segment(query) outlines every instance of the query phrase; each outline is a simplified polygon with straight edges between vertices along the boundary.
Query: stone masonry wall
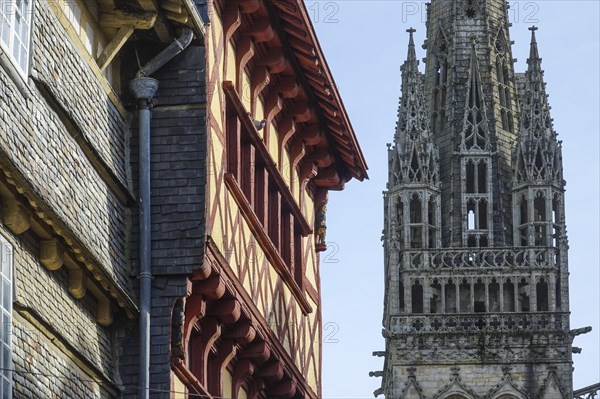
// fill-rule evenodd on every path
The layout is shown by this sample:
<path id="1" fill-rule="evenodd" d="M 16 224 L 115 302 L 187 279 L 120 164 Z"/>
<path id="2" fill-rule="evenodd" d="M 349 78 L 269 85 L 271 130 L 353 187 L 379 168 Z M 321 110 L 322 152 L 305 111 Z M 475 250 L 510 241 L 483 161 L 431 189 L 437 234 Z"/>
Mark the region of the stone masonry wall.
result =
<path id="1" fill-rule="evenodd" d="M 434 398 L 438 393 L 443 398 L 445 393 L 452 391 L 468 398 L 485 397 L 497 388 L 502 387 L 504 392 L 514 395 L 509 397 L 520 397 L 519 392 L 527 393 L 530 398 L 539 397 L 557 399 L 563 399 L 561 396 L 548 392 L 546 396 L 538 396 L 541 391 L 545 393 L 545 389 L 554 390 L 552 377 L 548 378 L 551 372 L 547 364 L 512 364 L 509 371 L 514 387 L 504 384 L 505 372 L 501 365 L 450 365 L 426 366 L 414 366 L 411 371 L 408 366 L 397 366 L 393 368 L 394 384 L 391 397 L 395 398 L 402 397 L 403 390 L 411 391 L 406 384 L 412 371 L 416 382 L 422 390 L 422 398 Z M 560 364 L 554 369 L 559 383 L 563 386 L 571 386 L 569 364 Z M 407 393 L 406 399 L 415 399 L 419 397 Z"/>

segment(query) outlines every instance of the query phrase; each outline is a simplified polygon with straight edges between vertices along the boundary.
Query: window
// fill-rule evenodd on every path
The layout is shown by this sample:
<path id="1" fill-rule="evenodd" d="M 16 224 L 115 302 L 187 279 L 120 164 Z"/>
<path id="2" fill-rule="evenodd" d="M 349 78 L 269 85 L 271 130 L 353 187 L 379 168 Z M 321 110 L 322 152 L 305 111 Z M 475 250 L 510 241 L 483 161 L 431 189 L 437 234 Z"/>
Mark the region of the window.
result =
<path id="1" fill-rule="evenodd" d="M 25 76 L 28 74 L 30 34 L 32 9 L 31 5 L 33 0 L 2 0 L 0 3 L 0 47 L 5 51 L 21 73 Z"/>
<path id="2" fill-rule="evenodd" d="M 12 248 L 6 240 L 0 237 L 0 260 L 1 264 L 0 271 L 0 296 L 1 300 L 0 307 L 1 311 L 0 326 L 0 394 L 2 398 L 12 398 L 12 354 L 11 350 L 12 308 L 13 293 L 12 290 Z"/>
<path id="3" fill-rule="evenodd" d="M 98 10 L 93 7 L 86 6 L 89 2 L 84 2 L 80 0 L 58 0 L 62 2 L 62 12 L 64 17 L 63 24 L 68 29 L 72 31 L 79 39 L 83 48 L 94 61 L 99 58 L 108 42 L 104 34 L 98 24 Z M 118 73 L 120 67 L 118 58 L 114 58 L 112 62 L 103 69 L 102 72 L 115 91 L 118 91 L 119 84 Z"/>

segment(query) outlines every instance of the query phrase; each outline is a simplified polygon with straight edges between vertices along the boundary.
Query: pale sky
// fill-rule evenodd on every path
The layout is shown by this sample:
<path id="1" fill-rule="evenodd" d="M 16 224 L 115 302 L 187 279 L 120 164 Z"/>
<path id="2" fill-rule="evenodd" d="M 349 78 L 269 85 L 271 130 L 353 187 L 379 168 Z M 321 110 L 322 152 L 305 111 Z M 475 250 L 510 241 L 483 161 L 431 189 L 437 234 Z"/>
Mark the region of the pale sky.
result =
<path id="1" fill-rule="evenodd" d="M 420 47 L 425 36 L 424 2 L 356 0 L 316 1 L 306 0 L 322 47 L 338 86 L 370 168 L 370 180 L 362 183 L 351 181 L 343 193 L 331 193 L 328 220 L 328 238 L 330 248 L 322 257 L 321 271 L 323 308 L 323 398 L 373 398 L 372 392 L 380 386 L 382 379 L 367 377 L 370 370 L 382 370 L 383 360 L 370 356 L 373 351 L 384 350 L 381 326 L 383 311 L 383 252 L 380 239 L 383 226 L 383 193 L 387 177 L 387 143 L 393 140 L 400 89 L 400 66 L 406 57 L 408 36 L 405 30 L 411 26 L 417 29 L 416 38 L 419 59 L 426 55 Z M 595 0 L 581 1 L 511 1 L 511 36 L 517 72 L 525 71 L 530 39 L 529 25 L 539 26 L 537 35 L 555 126 L 563 145 L 566 191 L 566 215 L 570 249 L 571 328 L 593 326 L 593 332 L 576 338 L 574 345 L 583 348 L 583 354 L 574 355 L 575 389 L 600 382 L 599 215 L 599 2 Z"/>

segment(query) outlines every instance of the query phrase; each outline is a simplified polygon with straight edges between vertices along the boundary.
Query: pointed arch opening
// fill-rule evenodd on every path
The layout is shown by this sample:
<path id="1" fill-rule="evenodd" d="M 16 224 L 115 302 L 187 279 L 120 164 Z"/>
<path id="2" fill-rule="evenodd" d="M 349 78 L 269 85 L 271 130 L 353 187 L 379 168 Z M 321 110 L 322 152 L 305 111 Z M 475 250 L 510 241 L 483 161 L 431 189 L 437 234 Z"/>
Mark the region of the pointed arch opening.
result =
<path id="1" fill-rule="evenodd" d="M 423 297 L 424 291 L 421 282 L 417 280 L 418 281 L 414 281 L 411 287 L 411 291 L 412 313 L 415 314 L 420 314 L 424 313 L 424 304 Z"/>
<path id="2" fill-rule="evenodd" d="M 545 278 L 542 277 L 537 283 L 536 286 L 537 311 L 541 311 L 541 312 L 549 310 L 549 300 L 548 283 Z"/>

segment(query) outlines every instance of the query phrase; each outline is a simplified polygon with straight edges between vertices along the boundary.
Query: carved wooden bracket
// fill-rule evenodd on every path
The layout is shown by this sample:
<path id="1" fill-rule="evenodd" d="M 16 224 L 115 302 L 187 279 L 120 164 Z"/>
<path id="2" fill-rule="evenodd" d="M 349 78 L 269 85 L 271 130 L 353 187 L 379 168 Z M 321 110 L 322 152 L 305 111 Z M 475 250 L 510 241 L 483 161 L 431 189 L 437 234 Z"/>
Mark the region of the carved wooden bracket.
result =
<path id="1" fill-rule="evenodd" d="M 258 377 L 263 378 L 266 382 L 270 384 L 274 383 L 283 379 L 284 375 L 284 369 L 282 364 L 279 360 L 275 360 L 266 364 L 266 365 L 260 368 L 256 374 Z"/>
<path id="2" fill-rule="evenodd" d="M 264 42 L 268 42 L 272 40 L 274 36 L 274 32 L 272 27 L 268 16 L 264 16 L 259 19 L 251 26 L 246 30 L 245 34 L 252 37 L 257 43 Z"/>
<path id="3" fill-rule="evenodd" d="M 239 28 L 242 22 L 241 17 L 241 13 L 238 5 L 234 2 L 228 2 L 224 14 L 223 23 L 223 27 L 225 34 L 226 40 L 226 44 Z"/>
<path id="4" fill-rule="evenodd" d="M 307 101 L 296 101 L 289 107 L 289 111 L 294 117 L 297 122 L 306 122 L 312 119 L 314 114 L 309 106 Z"/>
<path id="5" fill-rule="evenodd" d="M 225 293 L 226 288 L 224 282 L 220 276 L 214 273 L 210 277 L 205 280 L 196 283 L 195 292 L 203 295 L 207 299 L 220 299 Z"/>
<path id="6" fill-rule="evenodd" d="M 51 239 L 47 240 L 42 240 L 40 243 L 40 261 L 47 269 L 51 271 L 55 271 L 60 269 L 64 263 L 64 252 L 59 243 L 57 239 Z"/>
<path id="7" fill-rule="evenodd" d="M 233 399 L 237 399 L 237 394 L 243 382 L 248 378 L 253 375 L 255 371 L 255 367 L 253 363 L 248 359 L 242 359 L 236 364 L 234 372 L 233 381 Z"/>
<path id="8" fill-rule="evenodd" d="M 333 157 L 327 148 L 318 148 L 308 155 L 308 159 L 312 160 L 316 163 L 319 168 L 327 168 L 332 165 L 334 160 Z"/>
<path id="9" fill-rule="evenodd" d="M 111 325 L 113 321 L 113 317 L 112 313 L 111 304 L 109 298 L 102 294 L 96 295 L 97 303 L 97 321 L 101 326 L 107 327 Z"/>
<path id="10" fill-rule="evenodd" d="M 3 206 L 2 213 L 3 224 L 15 234 L 18 235 L 22 234 L 28 230 L 31 226 L 30 212 L 20 203 L 13 199 L 9 199 Z"/>
<path id="11" fill-rule="evenodd" d="M 250 359 L 256 364 L 261 364 L 265 362 L 270 358 L 271 354 L 271 350 L 268 344 L 264 341 L 259 341 L 248 345 L 240 355 L 240 358 L 245 359 Z"/>
<path id="12" fill-rule="evenodd" d="M 241 315 L 241 309 L 240 302 L 235 299 L 222 299 L 214 304 L 210 311 L 210 315 L 218 318 L 223 324 L 228 325 L 236 323 L 240 319 Z"/>
<path id="13" fill-rule="evenodd" d="M 305 126 L 301 133 L 302 138 L 307 145 L 316 145 L 322 142 L 325 138 L 325 137 L 319 125 L 314 124 Z"/>
<path id="14" fill-rule="evenodd" d="M 193 328 L 197 321 L 204 317 L 206 313 L 206 302 L 203 298 L 201 294 L 195 293 L 185 299 L 185 313 L 184 334 L 184 340 L 187 344 Z"/>
<path id="15" fill-rule="evenodd" d="M 239 4 L 240 10 L 241 12 L 245 14 L 249 14 L 254 13 L 259 10 L 260 6 L 260 1 L 258 0 L 236 0 L 235 2 Z"/>
<path id="16" fill-rule="evenodd" d="M 221 336 L 221 325 L 215 318 L 205 318 L 202 323 L 202 333 L 201 344 L 198 349 L 201 352 L 195 355 L 201 355 L 200 363 L 202 365 L 201 374 L 201 381 L 207 383 L 208 369 L 208 359 L 210 351 L 213 350 L 213 346 L 215 343 Z"/>
<path id="17" fill-rule="evenodd" d="M 279 162 L 281 166 L 283 162 L 283 156 L 285 147 L 296 131 L 296 125 L 293 118 L 289 114 L 285 114 L 278 124 L 277 128 L 279 135 L 279 144 L 278 142 L 279 150 Z"/>
<path id="18" fill-rule="evenodd" d="M 317 186 L 324 187 L 329 187 L 331 186 L 340 187 L 341 184 L 342 188 L 344 183 L 340 177 L 337 171 L 334 167 L 330 166 L 330 167 L 324 169 L 320 169 L 317 175 L 313 180 Z"/>
<path id="19" fill-rule="evenodd" d="M 245 319 L 245 320 L 240 321 L 231 327 L 231 328 L 224 336 L 231 339 L 235 340 L 239 344 L 247 344 L 255 340 L 257 334 L 256 330 L 252 324 L 249 320 Z"/>
<path id="20" fill-rule="evenodd" d="M 274 74 L 280 73 L 284 71 L 290 65 L 284 54 L 283 50 L 280 48 L 273 48 L 263 57 L 258 61 L 258 65 L 264 65 L 268 67 L 270 72 Z"/>
<path id="21" fill-rule="evenodd" d="M 296 98 L 300 92 L 300 88 L 296 80 L 293 76 L 284 76 L 278 83 L 275 90 L 277 90 L 282 96 L 282 97 L 287 99 Z"/>
<path id="22" fill-rule="evenodd" d="M 201 267 L 193 272 L 190 278 L 193 281 L 200 281 L 205 280 L 210 276 L 212 272 L 212 268 L 208 265 L 204 263 Z"/>
<path id="23" fill-rule="evenodd" d="M 300 167 L 300 178 L 302 182 L 305 182 L 317 176 L 318 170 L 317 166 L 315 164 L 312 160 L 305 159 L 301 162 Z"/>
<path id="24" fill-rule="evenodd" d="M 283 102 L 281 98 L 277 92 L 272 92 L 268 98 L 265 106 L 266 120 L 270 122 L 274 120 L 276 116 L 280 113 L 283 107 Z"/>
<path id="25" fill-rule="evenodd" d="M 75 298 L 79 299 L 83 298 L 86 294 L 87 290 L 86 285 L 87 281 L 87 277 L 85 271 L 80 268 L 69 269 L 69 275 L 68 279 L 69 291 Z"/>
<path id="26" fill-rule="evenodd" d="M 245 70 L 247 63 L 251 60 L 255 53 L 255 48 L 254 43 L 251 37 L 246 37 L 241 38 L 236 45 L 237 81 L 237 87 L 239 92 L 243 93 L 244 91 L 242 87 L 243 81 L 243 71 Z"/>
<path id="27" fill-rule="evenodd" d="M 291 147 L 290 156 L 291 156 L 292 166 L 293 170 L 295 170 L 306 155 L 306 149 L 304 144 L 302 140 L 298 138 L 295 138 Z"/>
<path id="28" fill-rule="evenodd" d="M 281 398 L 289 398 L 287 399 L 293 398 L 296 393 L 297 388 L 296 383 L 289 379 L 280 382 L 276 384 L 268 390 L 270 396 Z"/>
<path id="29" fill-rule="evenodd" d="M 271 76 L 266 66 L 262 65 L 263 66 L 257 66 L 253 72 L 251 81 L 252 87 L 251 91 L 252 93 L 252 103 L 253 109 L 251 110 L 254 115 L 254 108 L 256 101 L 264 89 L 268 86 L 271 81 Z"/>

